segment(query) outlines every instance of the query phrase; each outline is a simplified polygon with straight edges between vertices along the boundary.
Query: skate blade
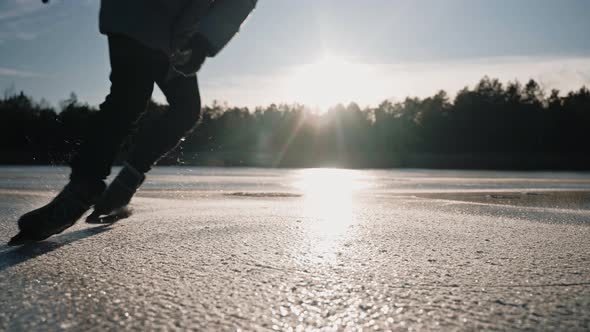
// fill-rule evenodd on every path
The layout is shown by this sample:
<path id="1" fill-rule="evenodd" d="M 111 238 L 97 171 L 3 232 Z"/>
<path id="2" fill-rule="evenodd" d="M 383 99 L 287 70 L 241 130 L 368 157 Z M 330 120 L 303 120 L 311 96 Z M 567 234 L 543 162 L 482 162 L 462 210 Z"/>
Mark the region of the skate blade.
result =
<path id="1" fill-rule="evenodd" d="M 36 242 L 35 240 L 29 237 L 26 233 L 20 232 L 18 234 L 11 238 L 9 242 L 6 244 L 9 246 L 20 246 L 29 243 Z"/>
<path id="2" fill-rule="evenodd" d="M 116 222 L 122 219 L 126 219 L 132 215 L 132 210 L 128 208 L 121 208 L 107 215 L 92 214 L 86 218 L 86 223 L 91 224 L 111 224 Z"/>

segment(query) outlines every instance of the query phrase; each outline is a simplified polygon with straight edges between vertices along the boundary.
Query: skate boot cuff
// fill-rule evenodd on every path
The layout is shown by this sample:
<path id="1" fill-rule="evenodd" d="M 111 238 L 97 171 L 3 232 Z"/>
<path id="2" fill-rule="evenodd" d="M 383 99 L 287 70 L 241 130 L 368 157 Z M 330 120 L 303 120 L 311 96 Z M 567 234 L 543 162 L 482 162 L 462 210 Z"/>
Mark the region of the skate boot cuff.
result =
<path id="1" fill-rule="evenodd" d="M 103 193 L 106 188 L 106 184 L 102 181 L 88 181 L 72 180 L 64 187 L 62 191 L 58 196 L 67 197 L 70 199 L 77 201 L 83 206 L 89 206 L 93 205 L 98 198 Z"/>
<path id="2" fill-rule="evenodd" d="M 129 192 L 133 193 L 137 191 L 137 190 L 145 180 L 145 175 L 139 171 L 129 164 L 125 162 L 123 169 L 119 173 L 115 179 L 114 179 L 112 184 L 116 185 L 120 187 Z"/>

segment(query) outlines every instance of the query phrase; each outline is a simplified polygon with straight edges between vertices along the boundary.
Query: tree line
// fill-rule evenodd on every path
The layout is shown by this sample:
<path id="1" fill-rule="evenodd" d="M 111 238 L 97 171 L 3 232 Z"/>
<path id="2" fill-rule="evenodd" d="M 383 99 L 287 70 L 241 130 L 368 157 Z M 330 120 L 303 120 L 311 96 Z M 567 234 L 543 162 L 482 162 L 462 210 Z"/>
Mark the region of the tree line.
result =
<path id="1" fill-rule="evenodd" d="M 452 100 L 444 90 L 426 98 L 409 97 L 402 101 L 384 101 L 376 107 L 361 108 L 358 104 L 337 105 L 322 113 L 300 105 L 274 104 L 253 109 L 229 106 L 215 102 L 202 108 L 202 116 L 198 125 L 177 148 L 162 160 L 159 164 L 173 164 L 284 167 L 304 167 L 333 166 L 367 168 L 406 167 L 517 169 L 590 169 L 590 148 L 587 143 L 590 130 L 590 91 L 585 87 L 563 94 L 554 89 L 548 93 L 533 79 L 523 85 L 517 81 L 505 83 L 485 77 L 473 87 L 460 90 Z M 6 95 L 0 101 L 0 164 L 65 164 L 79 145 L 97 109 L 79 101 L 74 93 L 56 108 L 45 102 L 38 102 L 21 92 Z M 169 111 L 168 106 L 149 101 L 146 112 L 138 122 L 157 121 L 160 115 Z M 124 145 L 121 161 L 133 143 L 132 137 Z"/>

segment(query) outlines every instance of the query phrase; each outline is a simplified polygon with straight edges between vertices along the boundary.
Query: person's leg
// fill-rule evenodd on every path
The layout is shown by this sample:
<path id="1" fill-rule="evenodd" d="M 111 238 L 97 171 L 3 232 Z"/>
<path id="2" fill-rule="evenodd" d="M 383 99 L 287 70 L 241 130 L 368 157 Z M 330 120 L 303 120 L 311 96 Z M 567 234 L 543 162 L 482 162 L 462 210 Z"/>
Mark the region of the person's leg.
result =
<path id="1" fill-rule="evenodd" d="M 200 115 L 201 103 L 197 79 L 195 75 L 190 77 L 178 77 L 166 82 L 158 81 L 158 85 L 166 97 L 170 107 L 169 111 L 161 115 L 158 120 L 153 122 L 151 126 L 140 129 L 134 142 L 134 146 L 129 156 L 128 163 L 141 173 L 145 173 L 149 171 L 154 163 L 176 147 L 180 141 L 197 123 Z"/>
<path id="2" fill-rule="evenodd" d="M 110 168 L 121 143 L 129 133 L 134 123 L 145 108 L 153 90 L 154 82 L 164 76 L 168 69 L 168 61 L 165 55 L 147 48 L 129 38 L 121 36 L 109 36 L 109 48 L 112 71 L 111 76 L 111 90 L 100 110 L 91 120 L 91 128 L 81 147 L 71 162 L 71 170 L 70 181 L 58 195 L 48 204 L 20 217 L 18 223 L 20 231 L 8 244 L 19 245 L 28 240 L 38 241 L 61 232 L 75 223 L 96 201 L 106 188 L 104 180 L 110 172 Z"/>
<path id="3" fill-rule="evenodd" d="M 195 126 L 199 118 L 200 112 L 200 98 L 197 79 L 193 77 L 179 77 L 165 82 L 161 81 L 157 83 L 166 96 L 170 106 L 169 111 L 163 114 L 149 126 L 140 128 L 134 140 L 132 150 L 126 164 L 118 175 L 109 186 L 104 194 L 95 205 L 93 213 L 88 217 L 87 222 L 92 223 L 102 223 L 101 215 L 126 214 L 130 212 L 122 209 L 128 205 L 136 191 L 145 179 L 145 173 L 149 171 L 154 163 L 177 145 L 183 136 Z"/>
<path id="4" fill-rule="evenodd" d="M 167 61 L 164 55 L 150 49 L 129 38 L 122 36 L 109 36 L 109 52 L 112 70 L 110 75 L 111 85 L 110 93 L 100 106 L 100 110 L 92 117 L 88 134 L 78 152 L 71 161 L 71 179 L 103 180 L 110 174 L 111 166 L 120 148 L 121 143 L 127 138 L 139 116 L 142 114 L 153 91 L 154 82 L 166 73 L 167 67 Z"/>

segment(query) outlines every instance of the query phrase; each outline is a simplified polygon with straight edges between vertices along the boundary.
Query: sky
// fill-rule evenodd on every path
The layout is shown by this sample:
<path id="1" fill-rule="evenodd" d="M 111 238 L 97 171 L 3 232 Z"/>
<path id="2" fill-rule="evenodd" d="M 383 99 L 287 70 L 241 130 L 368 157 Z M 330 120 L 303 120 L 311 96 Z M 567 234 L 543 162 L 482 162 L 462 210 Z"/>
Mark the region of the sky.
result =
<path id="1" fill-rule="evenodd" d="M 545 88 L 566 91 L 590 85 L 590 0 L 362 0 L 259 0 L 257 7 L 234 40 L 216 57 L 208 60 L 198 75 L 203 102 L 208 105 L 215 100 L 235 106 L 263 106 L 273 103 L 300 103 L 324 109 L 337 103 L 357 102 L 362 106 L 374 106 L 387 99 L 400 101 L 407 96 L 426 97 L 443 88 L 452 95 L 464 86 L 472 86 L 485 75 L 506 81 L 536 79 Z M 106 37 L 98 33 L 99 0 L 54 0 L 47 6 L 39 0 L 1 0 L 0 5 L 0 90 L 22 91 L 38 99 L 44 98 L 55 106 L 73 91 L 82 100 L 97 106 L 109 91 L 109 66 Z M 153 98 L 164 103 L 162 92 L 156 91 Z"/>

